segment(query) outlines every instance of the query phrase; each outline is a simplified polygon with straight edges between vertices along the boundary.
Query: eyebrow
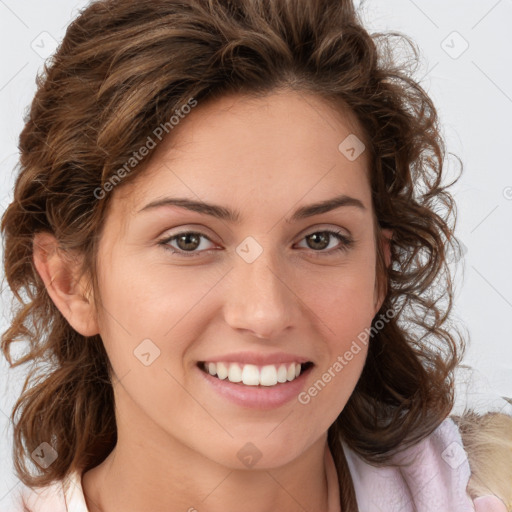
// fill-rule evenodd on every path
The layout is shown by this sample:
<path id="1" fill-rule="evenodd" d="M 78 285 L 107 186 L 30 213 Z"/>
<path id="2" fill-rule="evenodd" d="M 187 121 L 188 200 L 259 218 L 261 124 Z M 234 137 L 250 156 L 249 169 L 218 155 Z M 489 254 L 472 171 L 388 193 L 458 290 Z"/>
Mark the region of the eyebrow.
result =
<path id="1" fill-rule="evenodd" d="M 176 198 L 167 197 L 150 202 L 137 212 L 138 213 L 165 206 L 175 206 L 179 207 L 203 214 L 209 215 L 232 223 L 238 224 L 241 220 L 241 215 L 239 211 L 235 211 L 225 207 L 213 204 L 193 200 L 186 198 Z M 333 198 L 309 205 L 303 206 L 297 209 L 292 215 L 290 219 L 285 219 L 287 223 L 290 223 L 334 210 L 341 207 L 355 207 L 361 210 L 366 210 L 365 206 L 359 199 L 345 195 L 340 195 Z"/>

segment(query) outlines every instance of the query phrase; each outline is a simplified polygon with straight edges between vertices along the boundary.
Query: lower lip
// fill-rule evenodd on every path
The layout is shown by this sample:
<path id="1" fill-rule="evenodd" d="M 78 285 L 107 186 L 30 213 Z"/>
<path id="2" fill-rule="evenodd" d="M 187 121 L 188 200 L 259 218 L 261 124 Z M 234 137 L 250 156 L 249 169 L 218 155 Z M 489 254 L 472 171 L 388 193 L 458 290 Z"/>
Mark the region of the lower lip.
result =
<path id="1" fill-rule="evenodd" d="M 213 388 L 218 393 L 233 403 L 245 408 L 265 410 L 271 409 L 279 407 L 296 398 L 301 391 L 305 383 L 305 380 L 314 366 L 308 368 L 292 381 L 288 381 L 284 383 L 279 383 L 274 386 L 250 386 L 239 383 L 232 383 L 226 379 L 222 380 L 207 373 L 196 366 L 197 370 L 203 377 Z"/>

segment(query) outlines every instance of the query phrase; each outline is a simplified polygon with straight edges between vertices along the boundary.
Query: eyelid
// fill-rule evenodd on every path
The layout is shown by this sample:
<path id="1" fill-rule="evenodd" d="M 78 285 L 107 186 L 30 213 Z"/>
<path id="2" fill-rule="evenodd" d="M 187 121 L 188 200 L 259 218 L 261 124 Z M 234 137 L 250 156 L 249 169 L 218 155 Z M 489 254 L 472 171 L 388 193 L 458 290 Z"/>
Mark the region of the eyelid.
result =
<path id="1" fill-rule="evenodd" d="M 188 224 L 184 225 L 181 225 L 174 228 L 167 229 L 160 235 L 157 237 L 161 240 L 171 238 L 180 234 L 185 233 L 196 233 L 201 235 L 207 238 L 211 241 L 215 238 L 222 240 L 220 236 L 216 235 L 208 228 L 201 224 Z"/>
<path id="2" fill-rule="evenodd" d="M 311 234 L 322 231 L 343 231 L 345 236 L 352 237 L 351 232 L 346 228 L 338 225 L 328 224 L 319 224 L 305 230 L 299 235 L 302 238 Z"/>

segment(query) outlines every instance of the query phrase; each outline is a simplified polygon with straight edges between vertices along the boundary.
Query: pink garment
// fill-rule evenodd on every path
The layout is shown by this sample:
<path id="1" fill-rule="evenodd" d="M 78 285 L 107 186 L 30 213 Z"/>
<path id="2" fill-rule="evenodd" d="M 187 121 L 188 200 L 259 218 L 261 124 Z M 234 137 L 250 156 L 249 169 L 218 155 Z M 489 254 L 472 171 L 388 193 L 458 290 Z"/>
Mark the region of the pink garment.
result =
<path id="1" fill-rule="evenodd" d="M 494 496 L 480 497 L 472 501 L 466 491 L 470 475 L 470 467 L 458 428 L 451 418 L 447 418 L 429 437 L 393 458 L 393 461 L 413 461 L 408 467 L 400 468 L 389 466 L 378 468 L 370 465 L 358 456 L 343 443 L 343 446 L 355 488 L 359 512 L 508 512 L 503 501 Z M 88 512 L 81 484 L 81 477 L 77 472 L 69 476 L 69 488 L 66 494 L 63 489 L 62 483 L 58 482 L 37 492 L 33 491 L 28 494 L 28 504 L 31 512 Z M 335 511 L 335 502 L 339 503 L 339 494 L 337 488 L 337 477 L 332 454 L 326 449 L 326 458 L 330 493 L 329 503 Z M 22 512 L 21 504 L 16 512 Z"/>
<path id="2" fill-rule="evenodd" d="M 508 512 L 502 500 L 495 496 L 486 496 L 472 500 L 466 491 L 471 474 L 467 454 L 464 448 L 458 427 L 451 418 L 446 418 L 430 436 L 419 443 L 407 449 L 393 458 L 391 462 L 400 462 L 411 461 L 409 466 L 400 468 L 389 466 L 377 468 L 367 463 L 342 443 L 354 484 L 357 499 L 360 512 Z"/>
<path id="3" fill-rule="evenodd" d="M 67 481 L 70 483 L 66 493 L 62 482 L 55 482 L 51 485 L 37 490 L 31 490 L 27 491 L 23 494 L 30 512 L 89 512 L 85 500 L 81 483 L 81 475 L 76 472 L 68 476 Z M 12 512 L 25 512 L 20 502 L 19 508 Z"/>

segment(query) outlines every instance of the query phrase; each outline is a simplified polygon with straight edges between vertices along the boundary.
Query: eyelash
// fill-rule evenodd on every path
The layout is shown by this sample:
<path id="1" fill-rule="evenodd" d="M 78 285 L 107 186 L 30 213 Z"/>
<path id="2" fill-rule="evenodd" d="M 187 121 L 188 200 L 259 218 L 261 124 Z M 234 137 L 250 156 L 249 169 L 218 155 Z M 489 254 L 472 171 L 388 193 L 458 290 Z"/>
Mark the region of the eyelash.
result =
<path id="1" fill-rule="evenodd" d="M 318 251 L 312 250 L 315 257 L 322 257 L 325 255 L 330 255 L 337 254 L 348 251 L 352 246 L 354 242 L 353 239 L 341 232 L 326 229 L 328 230 L 324 230 L 314 231 L 304 236 L 303 239 L 314 234 L 322 233 L 326 233 L 335 237 L 341 242 L 340 246 L 328 251 L 322 250 Z M 174 254 L 180 255 L 190 258 L 201 256 L 204 251 L 194 252 L 189 252 L 175 249 L 167 244 L 172 241 L 185 234 L 193 234 L 205 238 L 209 241 L 212 242 L 207 236 L 199 232 L 191 231 L 184 231 L 159 241 L 158 244 L 162 246 L 164 250 L 169 251 Z"/>

